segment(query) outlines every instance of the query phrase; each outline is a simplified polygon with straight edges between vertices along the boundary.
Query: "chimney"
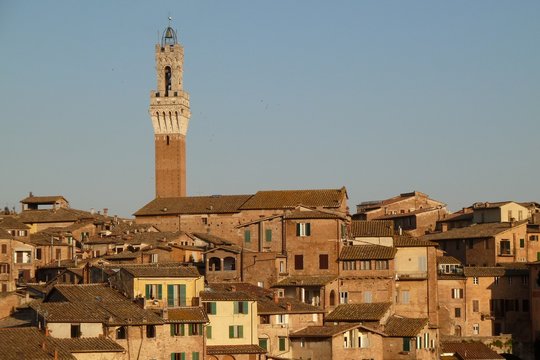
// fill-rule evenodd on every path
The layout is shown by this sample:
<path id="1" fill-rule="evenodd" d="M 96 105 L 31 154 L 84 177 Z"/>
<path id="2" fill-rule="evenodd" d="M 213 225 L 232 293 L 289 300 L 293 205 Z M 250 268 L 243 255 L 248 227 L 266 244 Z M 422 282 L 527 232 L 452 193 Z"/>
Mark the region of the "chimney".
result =
<path id="1" fill-rule="evenodd" d="M 287 302 L 286 305 L 286 309 L 289 313 L 291 311 L 292 307 L 291 303 L 289 302 Z"/>
<path id="2" fill-rule="evenodd" d="M 108 215 L 108 208 L 103 208 L 103 215 L 107 217 Z"/>
<path id="3" fill-rule="evenodd" d="M 276 289 L 273 293 L 273 299 L 274 303 L 278 304 L 279 302 L 279 295 Z"/>
<path id="4" fill-rule="evenodd" d="M 168 320 L 168 309 L 166 308 L 165 307 L 162 311 L 162 317 L 164 320 Z"/>
<path id="5" fill-rule="evenodd" d="M 56 348 L 54 351 L 54 360 L 58 360 L 58 351 Z"/>
<path id="6" fill-rule="evenodd" d="M 235 285 L 231 285 L 230 290 L 232 292 L 236 292 L 236 286 Z"/>

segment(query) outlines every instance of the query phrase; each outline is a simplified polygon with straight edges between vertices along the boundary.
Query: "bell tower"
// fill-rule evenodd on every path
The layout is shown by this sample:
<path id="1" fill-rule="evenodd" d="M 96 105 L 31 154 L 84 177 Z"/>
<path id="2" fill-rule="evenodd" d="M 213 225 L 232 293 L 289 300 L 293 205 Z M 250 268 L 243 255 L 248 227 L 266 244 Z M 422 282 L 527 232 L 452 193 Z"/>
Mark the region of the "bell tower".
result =
<path id="1" fill-rule="evenodd" d="M 186 196 L 186 148 L 185 141 L 190 117 L 189 94 L 183 90 L 183 65 L 184 55 L 183 48 L 178 42 L 176 33 L 169 25 L 163 33 L 160 43 L 155 45 L 155 55 L 157 79 L 157 90 L 151 92 L 149 112 L 154 130 L 155 148 L 155 175 L 156 197 L 158 198 Z"/>

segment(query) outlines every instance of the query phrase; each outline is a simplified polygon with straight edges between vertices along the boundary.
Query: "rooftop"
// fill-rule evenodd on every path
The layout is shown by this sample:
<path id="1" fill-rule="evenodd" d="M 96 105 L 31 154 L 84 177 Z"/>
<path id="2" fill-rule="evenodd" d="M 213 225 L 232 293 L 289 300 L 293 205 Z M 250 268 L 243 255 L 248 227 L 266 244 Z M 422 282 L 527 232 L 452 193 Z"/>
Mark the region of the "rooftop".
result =
<path id="1" fill-rule="evenodd" d="M 345 187 L 338 189 L 325 189 L 303 190 L 284 190 L 260 191 L 248 199 L 241 207 L 242 210 L 279 209 L 294 208 L 299 205 L 310 207 L 339 208 L 347 198 L 347 193 Z"/>
<path id="2" fill-rule="evenodd" d="M 416 337 L 420 332 L 428 323 L 428 318 L 409 318 L 394 316 L 389 318 L 384 327 L 384 331 L 388 336 L 393 337 Z"/>
<path id="3" fill-rule="evenodd" d="M 341 251 L 339 255 L 339 260 L 384 260 L 393 259 L 398 249 L 392 247 L 377 245 L 353 245 L 351 246 L 344 246 Z"/>
<path id="4" fill-rule="evenodd" d="M 309 326 L 305 328 L 289 334 L 289 338 L 330 338 L 341 334 L 349 330 L 359 327 L 361 323 L 356 323 L 352 324 L 329 325 L 319 326 Z"/>
<path id="5" fill-rule="evenodd" d="M 246 202 L 252 195 L 215 195 L 213 196 L 179 197 L 175 198 L 156 198 L 139 210 L 133 215 L 137 216 L 164 215 L 193 214 L 228 213 L 235 213 L 240 211 L 240 206 Z"/>
<path id="6" fill-rule="evenodd" d="M 334 321 L 339 322 L 343 321 L 348 322 L 373 321 L 380 321 L 390 309 L 391 303 L 384 302 L 382 303 L 370 303 L 348 304 L 343 304 L 339 305 L 330 313 L 326 316 L 325 321 Z"/>
<path id="7" fill-rule="evenodd" d="M 475 224 L 461 228 L 456 228 L 443 232 L 428 234 L 423 236 L 422 239 L 430 241 L 449 240 L 460 239 L 483 238 L 493 237 L 499 234 L 513 229 L 521 225 L 525 226 L 526 221 L 513 224 L 507 222 L 503 223 L 487 223 Z"/>
<path id="8" fill-rule="evenodd" d="M 350 234 L 353 238 L 362 237 L 390 237 L 394 235 L 394 228 L 393 221 L 389 220 L 373 220 L 369 221 L 361 220 L 352 220 L 350 230 Z"/>

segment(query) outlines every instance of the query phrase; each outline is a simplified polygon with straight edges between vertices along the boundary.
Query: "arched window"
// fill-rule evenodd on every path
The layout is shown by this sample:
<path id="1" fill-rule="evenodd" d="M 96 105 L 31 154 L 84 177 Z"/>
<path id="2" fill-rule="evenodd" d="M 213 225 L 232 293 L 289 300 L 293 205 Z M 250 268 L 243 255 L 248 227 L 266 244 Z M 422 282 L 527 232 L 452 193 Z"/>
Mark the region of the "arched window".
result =
<path id="1" fill-rule="evenodd" d="M 165 96 L 168 96 L 169 90 L 171 90 L 171 80 L 172 74 L 171 69 L 168 65 L 166 68 L 165 66 Z"/>
<path id="2" fill-rule="evenodd" d="M 235 258 L 231 257 L 226 257 L 224 260 L 224 270 L 234 270 L 236 269 L 235 264 Z"/>
<path id="3" fill-rule="evenodd" d="M 330 306 L 335 306 L 335 291 L 333 290 L 331 290 L 329 298 Z"/>
<path id="4" fill-rule="evenodd" d="M 209 261 L 209 271 L 221 271 L 221 259 L 216 257 L 212 257 Z"/>
<path id="5" fill-rule="evenodd" d="M 461 336 L 461 327 L 462 326 L 456 325 L 454 331 L 454 335 L 457 336 Z"/>

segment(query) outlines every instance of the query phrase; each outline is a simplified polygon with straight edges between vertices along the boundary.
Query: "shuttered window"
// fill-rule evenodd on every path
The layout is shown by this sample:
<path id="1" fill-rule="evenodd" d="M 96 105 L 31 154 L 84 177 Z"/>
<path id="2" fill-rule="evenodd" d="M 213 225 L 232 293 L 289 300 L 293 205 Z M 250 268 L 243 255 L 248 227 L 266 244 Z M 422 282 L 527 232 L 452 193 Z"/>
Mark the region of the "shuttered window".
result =
<path id="1" fill-rule="evenodd" d="M 319 257 L 319 268 L 322 269 L 328 269 L 328 255 L 326 254 L 320 254 Z"/>
<path id="2" fill-rule="evenodd" d="M 295 263 L 295 270 L 303 270 L 303 255 L 295 255 L 294 259 Z"/>
<path id="3" fill-rule="evenodd" d="M 270 229 L 266 229 L 265 232 L 265 238 L 267 242 L 268 242 L 272 241 L 272 230 Z"/>

